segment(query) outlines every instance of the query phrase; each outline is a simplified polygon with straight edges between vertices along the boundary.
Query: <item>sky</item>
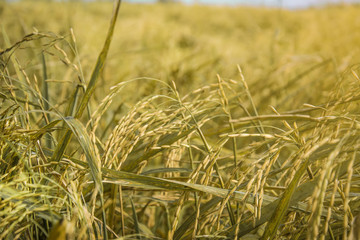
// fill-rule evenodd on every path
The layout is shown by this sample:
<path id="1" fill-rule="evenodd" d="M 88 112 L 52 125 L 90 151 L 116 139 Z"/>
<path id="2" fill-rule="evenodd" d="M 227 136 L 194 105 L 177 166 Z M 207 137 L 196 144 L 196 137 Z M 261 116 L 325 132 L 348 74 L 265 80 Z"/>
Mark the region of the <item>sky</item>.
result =
<path id="1" fill-rule="evenodd" d="M 329 3 L 342 3 L 340 2 L 348 3 L 353 2 L 360 3 L 360 0 L 179 0 L 187 4 L 192 4 L 196 2 L 204 4 L 227 5 L 257 5 L 274 6 L 288 8 L 292 9 L 301 8 L 305 8 L 310 6 L 314 6 Z M 153 2 L 156 0 L 127 0 L 133 2 Z"/>

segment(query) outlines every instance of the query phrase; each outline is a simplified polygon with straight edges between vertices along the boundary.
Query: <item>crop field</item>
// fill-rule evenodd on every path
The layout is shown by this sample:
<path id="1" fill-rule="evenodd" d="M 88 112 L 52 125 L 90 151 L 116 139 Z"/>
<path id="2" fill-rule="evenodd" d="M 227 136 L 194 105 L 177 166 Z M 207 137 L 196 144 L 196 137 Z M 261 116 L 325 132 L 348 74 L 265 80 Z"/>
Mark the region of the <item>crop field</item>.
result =
<path id="1" fill-rule="evenodd" d="M 294 11 L 274 8 L 234 7 L 170 4 L 139 4 L 103 2 L 0 1 L 0 239 L 57 239 L 248 239 L 360 239 L 360 5 L 335 5 Z"/>

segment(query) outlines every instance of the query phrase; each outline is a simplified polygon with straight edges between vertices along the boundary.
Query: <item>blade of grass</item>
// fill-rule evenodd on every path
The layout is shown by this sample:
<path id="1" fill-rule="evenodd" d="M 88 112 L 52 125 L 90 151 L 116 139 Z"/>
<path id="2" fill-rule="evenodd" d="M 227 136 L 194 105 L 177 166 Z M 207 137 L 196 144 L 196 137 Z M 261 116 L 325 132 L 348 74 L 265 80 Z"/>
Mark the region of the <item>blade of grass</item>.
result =
<path id="1" fill-rule="evenodd" d="M 130 196 L 130 201 L 132 209 L 133 217 L 134 224 L 135 228 L 135 230 L 138 236 L 137 235 L 137 239 L 141 240 L 142 239 L 141 236 L 139 225 L 138 219 L 136 211 L 132 198 Z"/>
<path id="2" fill-rule="evenodd" d="M 60 122 L 62 121 L 60 120 L 55 120 L 53 121 L 48 124 L 44 126 L 40 129 L 34 134 L 31 137 L 31 139 L 36 140 L 40 139 L 45 133 L 50 131 L 53 128 Z"/>
<path id="3" fill-rule="evenodd" d="M 122 191 L 122 187 L 123 186 L 119 185 L 119 198 L 120 204 L 121 220 L 121 234 L 124 238 L 125 234 L 125 229 L 124 214 L 123 197 Z"/>
<path id="4" fill-rule="evenodd" d="M 102 50 L 98 57 L 98 58 L 93 71 L 88 85 L 85 93 L 76 112 L 75 117 L 79 119 L 82 115 L 89 102 L 92 95 L 95 90 L 96 84 L 100 74 L 101 74 L 109 49 L 113 34 L 118 14 L 121 2 L 121 0 L 117 0 L 115 8 L 112 17 L 110 25 L 104 45 Z M 52 157 L 52 161 L 58 162 L 62 157 L 67 146 L 71 140 L 72 132 L 68 130 L 63 137 L 57 146 L 55 151 Z"/>
<path id="5" fill-rule="evenodd" d="M 287 211 L 290 204 L 290 201 L 296 189 L 301 177 L 305 173 L 309 163 L 310 155 L 316 151 L 319 147 L 327 143 L 330 139 L 326 138 L 307 151 L 303 151 L 305 152 L 302 157 L 303 161 L 299 168 L 296 172 L 292 180 L 289 185 L 286 189 L 272 215 L 271 219 L 270 219 L 263 235 L 261 239 L 266 240 L 270 239 L 274 239 L 278 228 L 283 218 Z"/>
<path id="6" fill-rule="evenodd" d="M 108 53 L 112 38 L 117 18 L 121 2 L 121 0 L 118 0 L 115 8 L 113 14 L 112 18 L 104 46 L 99 56 L 96 64 L 91 76 L 90 81 L 86 89 L 86 91 L 75 116 L 76 118 L 80 118 L 88 103 L 92 95 L 95 90 L 95 88 L 98 78 L 101 73 L 106 60 L 107 55 Z"/>
<path id="7" fill-rule="evenodd" d="M 114 30 L 120 6 L 122 0 L 117 0 L 115 8 L 112 17 L 110 25 L 104 45 L 102 50 L 98 58 L 85 93 L 80 103 L 80 105 L 75 115 L 76 118 L 80 118 L 83 112 L 87 106 L 94 91 L 95 91 L 96 83 L 105 63 L 106 58 L 108 53 Z M 99 189 L 100 193 L 101 205 L 103 212 L 103 223 L 104 239 L 107 239 L 106 221 L 105 210 L 104 211 L 103 189 L 101 179 L 101 173 L 96 165 L 94 161 L 93 155 L 91 150 L 87 148 L 90 145 L 86 145 L 91 141 L 87 141 L 85 146 L 83 146 L 83 150 L 85 151 L 92 174 L 95 182 L 95 186 Z M 58 144 L 51 159 L 51 161 L 59 162 L 63 155 L 71 139 L 73 131 L 67 130 L 60 142 Z M 81 143 L 85 144 L 85 139 L 79 139 Z M 78 124 L 75 120 L 71 123 Z M 83 136 L 87 136 L 84 132 L 82 132 Z"/>
<path id="8" fill-rule="evenodd" d="M 112 183 L 116 183 L 120 184 L 124 186 L 147 189 L 158 190 L 160 189 L 168 191 L 190 191 L 201 192 L 209 194 L 220 197 L 219 201 L 222 199 L 227 197 L 230 191 L 231 190 L 226 189 L 203 185 L 183 182 L 172 180 L 140 175 L 133 173 L 123 171 L 119 171 L 102 167 L 101 170 L 103 177 L 110 179 Z M 235 191 L 233 194 L 232 199 L 239 202 L 243 202 L 244 198 L 247 194 L 241 191 Z M 277 200 L 277 198 L 264 195 L 264 205 L 273 203 Z M 303 211 L 307 211 L 307 207 L 306 204 L 293 204 L 292 206 L 296 209 Z M 83 167 L 89 167 L 86 163 L 79 160 L 73 159 L 69 159 L 74 163 L 82 166 Z M 256 196 L 250 196 L 246 200 L 246 202 L 253 204 Z"/>
<path id="9" fill-rule="evenodd" d="M 48 79 L 47 70 L 46 62 L 45 58 L 44 53 L 42 53 L 41 58 L 43 74 L 42 92 L 44 100 L 44 106 L 45 110 L 49 110 L 49 88 L 48 83 L 46 80 Z M 51 115 L 47 114 L 48 121 L 51 122 L 50 116 Z"/>
<path id="10" fill-rule="evenodd" d="M 109 226 L 113 229 L 115 228 L 114 217 L 115 219 L 116 199 L 118 191 L 118 186 L 112 184 L 110 194 L 111 203 L 108 209 L 108 222 Z M 114 235 L 113 237 L 115 237 Z"/>
<path id="11" fill-rule="evenodd" d="M 104 205 L 103 193 L 103 189 L 101 169 L 101 163 L 99 159 L 96 155 L 94 150 L 95 148 L 94 144 L 90 141 L 90 137 L 87 133 L 85 128 L 80 121 L 74 118 L 65 118 L 64 120 L 71 130 L 73 134 L 74 133 L 78 140 L 86 156 L 87 162 L 91 172 L 91 174 L 95 184 L 95 190 L 99 193 L 100 197 L 102 211 L 103 217 L 103 224 L 104 238 L 107 239 L 106 220 Z"/>

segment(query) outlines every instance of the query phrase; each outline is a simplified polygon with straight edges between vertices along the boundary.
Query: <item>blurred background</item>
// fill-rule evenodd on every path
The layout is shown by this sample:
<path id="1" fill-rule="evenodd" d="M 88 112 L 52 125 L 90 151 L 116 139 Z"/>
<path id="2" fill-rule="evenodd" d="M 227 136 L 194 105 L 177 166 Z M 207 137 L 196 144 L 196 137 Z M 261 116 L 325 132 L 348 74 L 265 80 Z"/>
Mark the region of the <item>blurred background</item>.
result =
<path id="1" fill-rule="evenodd" d="M 284 110 L 294 106 L 294 100 L 288 103 L 287 98 L 292 93 L 300 106 L 305 100 L 309 102 L 312 97 L 319 98 L 319 93 L 314 95 L 310 92 L 332 88 L 333 82 L 327 78 L 336 78 L 333 67 L 338 65 L 340 73 L 358 61 L 360 34 L 358 30 L 360 25 L 359 4 L 360 0 L 197 0 L 124 0 L 114 38 L 100 85 L 99 100 L 115 83 L 140 77 L 152 77 L 168 83 L 175 81 L 181 94 L 217 80 L 216 73 L 225 78 L 238 78 L 237 64 L 241 66 L 250 86 L 258 89 L 259 99 L 254 98 L 260 102 L 264 93 L 268 102 Z M 73 29 L 77 40 L 78 53 L 74 53 L 63 43 L 70 60 L 78 58 L 84 71 L 85 79 L 89 79 L 92 68 L 101 49 L 107 29 L 112 6 L 112 0 L 97 1 L 93 0 L 43 1 L 22 1 L 9 0 L 0 10 L 1 23 L 10 43 L 14 43 L 35 29 L 41 32 L 51 32 L 70 39 L 69 29 Z M 294 86 L 293 93 L 280 91 L 283 99 L 276 96 L 264 86 L 264 82 L 270 86 L 276 86 L 280 89 L 290 81 L 318 64 L 323 66 L 306 75 L 307 81 L 298 81 L 306 91 L 299 91 L 299 85 Z M 154 91 L 154 82 L 142 82 L 135 88 L 138 93 L 122 98 L 133 103 L 150 94 L 163 93 L 161 88 Z M 66 66 L 49 55 L 48 59 L 52 59 L 49 72 L 54 79 L 63 79 Z M 22 57 L 24 66 L 32 67 L 34 56 Z M 70 73 L 66 77 L 64 86 L 75 78 Z M 0 37 L 0 48 L 7 46 Z M 262 106 L 269 112 L 268 104 Z M 321 94 L 327 96 L 327 91 L 321 91 Z M 183 4 L 165 4 L 167 3 L 185 3 Z"/>
<path id="2" fill-rule="evenodd" d="M 278 7 L 282 7 L 292 9 L 311 7 L 316 6 L 320 6 L 326 4 L 335 4 L 344 3 L 342 4 L 351 3 L 360 3 L 360 0 L 126 0 L 129 2 L 146 3 L 150 3 L 158 1 L 159 2 L 182 2 L 186 4 L 201 4 L 224 5 L 246 5 L 261 6 Z"/>

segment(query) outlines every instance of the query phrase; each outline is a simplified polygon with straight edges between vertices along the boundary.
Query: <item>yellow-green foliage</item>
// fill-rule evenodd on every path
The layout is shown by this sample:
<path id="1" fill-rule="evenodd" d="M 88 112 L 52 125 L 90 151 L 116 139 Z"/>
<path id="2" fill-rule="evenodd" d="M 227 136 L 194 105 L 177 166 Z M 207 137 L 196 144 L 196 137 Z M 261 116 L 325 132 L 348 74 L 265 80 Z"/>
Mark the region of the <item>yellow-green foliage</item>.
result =
<path id="1" fill-rule="evenodd" d="M 272 9 L 257 9 L 245 7 L 231 8 L 197 6 L 161 5 L 141 5 L 123 4 L 110 53 L 101 87 L 104 93 L 116 82 L 139 77 L 150 77 L 168 81 L 175 80 L 181 93 L 212 82 L 216 82 L 216 73 L 225 78 L 237 78 L 237 63 L 241 66 L 249 85 L 255 85 L 256 94 L 264 94 L 276 85 L 281 89 L 292 79 L 313 66 L 328 59 L 332 60 L 328 64 L 296 82 L 296 88 L 286 92 L 286 96 L 297 94 L 299 88 L 309 91 L 305 99 L 297 96 L 298 104 L 308 101 L 308 97 L 326 95 L 326 92 L 313 94 L 315 90 L 331 87 L 337 72 L 341 74 L 349 66 L 355 64 L 359 52 L 358 43 L 360 39 L 359 27 L 360 21 L 357 7 L 331 7 L 323 9 L 313 9 L 302 11 L 291 11 Z M 79 57 L 84 70 L 91 69 L 101 48 L 109 20 L 112 4 L 106 3 L 77 4 L 21 2 L 17 4 L 7 4 L 2 13 L 2 23 L 12 42 L 18 41 L 35 27 L 41 32 L 51 32 L 64 36 L 68 35 L 71 26 L 74 30 L 78 44 Z M 154 85 L 141 83 L 142 87 L 136 96 L 140 99 L 145 95 L 153 92 Z M 84 71 L 87 80 L 92 71 Z M 271 96 L 267 103 L 273 103 L 274 99 Z M 65 75 L 52 70 L 52 74 Z M 66 54 L 73 54 L 69 50 Z"/>
<path id="2" fill-rule="evenodd" d="M 64 232 L 72 239 L 106 239 L 104 222 L 109 238 L 184 239 L 205 238 L 242 239 L 345 239 L 352 227 L 351 222 L 359 207 L 359 155 L 360 139 L 359 104 L 360 6 L 346 5 L 294 11 L 275 9 L 236 7 L 187 6 L 176 4 L 122 4 L 109 52 L 102 72 L 98 72 L 106 56 L 104 44 L 111 19 L 112 4 L 108 2 L 42 2 L 22 1 L 11 3 L 0 2 L 0 239 L 39 239 L 56 236 L 64 240 Z"/>

